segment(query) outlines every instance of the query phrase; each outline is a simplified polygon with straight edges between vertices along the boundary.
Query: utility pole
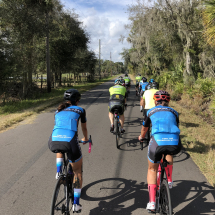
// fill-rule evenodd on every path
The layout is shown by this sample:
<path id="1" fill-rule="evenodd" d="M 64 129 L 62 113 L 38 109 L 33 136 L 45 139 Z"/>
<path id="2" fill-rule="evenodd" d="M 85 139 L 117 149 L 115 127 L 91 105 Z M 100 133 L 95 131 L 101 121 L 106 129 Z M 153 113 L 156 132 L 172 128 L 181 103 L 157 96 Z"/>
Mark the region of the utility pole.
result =
<path id="1" fill-rule="evenodd" d="M 99 38 L 99 81 L 101 78 L 101 62 L 100 64 L 101 58 L 101 41 Z"/>
<path id="2" fill-rule="evenodd" d="M 111 69 L 111 77 L 112 75 L 112 68 L 111 55 L 111 51 L 110 53 L 110 57 Z"/>

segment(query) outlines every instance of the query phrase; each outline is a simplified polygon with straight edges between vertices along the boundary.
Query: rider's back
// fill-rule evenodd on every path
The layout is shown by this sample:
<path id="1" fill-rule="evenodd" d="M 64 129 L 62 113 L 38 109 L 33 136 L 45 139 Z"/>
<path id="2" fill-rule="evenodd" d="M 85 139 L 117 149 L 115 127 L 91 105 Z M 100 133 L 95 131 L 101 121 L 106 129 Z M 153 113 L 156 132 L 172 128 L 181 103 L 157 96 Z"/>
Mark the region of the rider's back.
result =
<path id="1" fill-rule="evenodd" d="M 155 107 L 154 99 L 153 98 L 154 94 L 159 90 L 156 89 L 149 89 L 151 90 L 147 90 L 144 92 L 143 99 L 145 99 L 145 107 L 143 108 L 147 109 L 150 109 L 154 107 Z"/>

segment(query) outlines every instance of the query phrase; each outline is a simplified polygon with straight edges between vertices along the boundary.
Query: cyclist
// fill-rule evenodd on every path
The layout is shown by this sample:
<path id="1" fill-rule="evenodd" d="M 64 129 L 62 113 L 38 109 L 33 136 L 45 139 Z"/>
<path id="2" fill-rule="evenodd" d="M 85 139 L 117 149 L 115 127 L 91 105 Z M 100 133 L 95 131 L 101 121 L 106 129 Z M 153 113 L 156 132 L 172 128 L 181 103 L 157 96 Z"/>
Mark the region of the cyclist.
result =
<path id="1" fill-rule="evenodd" d="M 147 116 L 141 130 L 141 135 L 139 136 L 139 140 L 143 140 L 151 123 L 152 123 L 152 137 L 151 137 L 148 149 L 148 171 L 147 178 L 149 194 L 149 202 L 146 209 L 149 210 L 155 210 L 155 202 L 157 186 L 157 174 L 159 163 L 162 158 L 162 151 L 165 148 L 172 152 L 171 154 L 176 154 L 180 152 L 181 146 L 180 137 L 179 139 L 180 130 L 178 127 L 179 123 L 179 119 L 178 114 L 175 110 L 169 107 L 170 96 L 168 92 L 164 91 L 157 91 L 154 96 L 155 107 L 151 109 L 147 112 Z M 169 186 L 171 189 L 173 184 L 172 180 L 173 156 L 171 155 L 167 155 L 166 158 L 169 164 L 165 168 L 167 174 L 167 178 Z M 158 151 L 159 152 L 159 156 L 157 156 Z"/>
<path id="2" fill-rule="evenodd" d="M 130 81 L 130 77 L 129 79 L 128 74 L 125 74 L 124 81 L 125 79 L 125 86 L 126 86 L 128 90 L 128 94 L 130 91 L 130 84 L 131 86 Z"/>
<path id="3" fill-rule="evenodd" d="M 138 95 L 139 83 L 142 78 L 140 74 L 137 75 L 139 76 L 136 76 L 135 80 L 136 78 L 136 84 L 135 88 L 136 92 L 136 95 Z"/>
<path id="4" fill-rule="evenodd" d="M 144 121 L 147 114 L 147 111 L 152 108 L 155 107 L 154 99 L 153 98 L 154 94 L 158 91 L 158 84 L 157 82 L 153 82 L 153 83 L 147 85 L 146 88 L 145 92 L 144 93 L 142 99 L 141 97 L 140 105 L 144 107 Z M 149 129 L 146 135 L 146 139 L 149 140 L 150 131 Z"/>
<path id="5" fill-rule="evenodd" d="M 152 83 L 156 81 L 154 79 L 150 79 L 149 82 L 150 83 Z"/>
<path id="6" fill-rule="evenodd" d="M 82 206 L 79 203 L 81 193 L 82 183 L 82 154 L 80 146 L 78 140 L 78 123 L 80 118 L 82 130 L 84 137 L 81 141 L 88 141 L 88 134 L 86 122 L 87 121 L 86 117 L 86 113 L 84 109 L 78 106 L 77 106 L 81 98 L 80 93 L 75 89 L 70 89 L 64 92 L 64 99 L 67 101 L 59 106 L 55 114 L 55 125 L 51 136 L 49 139 L 49 146 L 50 150 L 60 148 L 64 146 L 69 149 L 67 154 L 68 158 L 73 170 L 74 174 L 74 179 L 73 183 L 74 187 L 74 197 L 73 212 L 79 212 L 82 210 Z M 56 180 L 60 175 L 63 162 L 63 157 L 61 153 L 57 153 L 56 160 L 57 171 L 56 176 Z"/>
<path id="7" fill-rule="evenodd" d="M 126 131 L 123 129 L 124 121 L 124 116 L 125 104 L 127 95 L 126 88 L 122 85 L 124 85 L 124 79 L 119 79 L 115 82 L 115 86 L 111 87 L 109 90 L 110 94 L 109 105 L 108 104 L 109 112 L 109 118 L 111 123 L 110 132 L 113 132 L 114 130 L 114 109 L 118 109 L 119 111 L 119 120 L 121 124 L 121 133 L 123 133 Z"/>
<path id="8" fill-rule="evenodd" d="M 142 107 L 143 100 L 142 102 L 143 98 L 142 97 L 146 89 L 145 89 L 148 84 L 147 79 L 144 77 L 143 77 L 139 84 L 140 90 L 141 88 L 140 95 L 141 98 L 140 103 L 140 110 L 142 113 L 143 109 L 143 105 Z"/>

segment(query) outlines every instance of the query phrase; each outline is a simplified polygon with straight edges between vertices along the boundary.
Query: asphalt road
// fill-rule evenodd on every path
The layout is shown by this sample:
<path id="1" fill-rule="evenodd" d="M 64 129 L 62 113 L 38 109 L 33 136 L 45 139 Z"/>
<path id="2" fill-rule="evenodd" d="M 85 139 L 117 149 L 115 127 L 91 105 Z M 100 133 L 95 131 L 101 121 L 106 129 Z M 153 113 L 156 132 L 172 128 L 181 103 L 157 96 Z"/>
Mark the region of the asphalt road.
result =
<path id="1" fill-rule="evenodd" d="M 120 149 L 116 149 L 115 136 L 109 132 L 110 123 L 108 116 L 108 88 L 114 84 L 114 81 L 109 81 L 83 94 L 80 106 L 86 109 L 88 130 L 92 137 L 94 144 L 90 155 L 87 146 L 82 146 L 84 165 L 83 185 L 81 202 L 83 209 L 81 214 L 86 215 L 141 215 L 148 214 L 145 208 L 148 201 L 148 193 L 146 180 L 147 168 L 147 146 L 141 152 L 140 145 L 137 139 L 140 133 L 142 116 L 139 110 L 139 105 L 133 87 L 129 96 L 128 107 L 125 113 L 125 128 L 126 132 L 120 142 Z M 46 215 L 50 214 L 51 199 L 56 181 L 55 176 L 56 172 L 55 161 L 55 154 L 49 151 L 47 144 L 48 140 L 53 128 L 55 107 L 48 112 L 40 114 L 31 124 L 22 124 L 15 128 L 0 134 L 0 215 Z M 215 214 L 215 195 L 214 188 L 210 185 L 186 152 L 182 151 L 175 158 L 173 174 L 174 186 L 171 192 L 173 206 L 175 214 L 180 215 L 184 215 Z M 80 132 L 79 136 L 81 139 L 82 135 Z"/>

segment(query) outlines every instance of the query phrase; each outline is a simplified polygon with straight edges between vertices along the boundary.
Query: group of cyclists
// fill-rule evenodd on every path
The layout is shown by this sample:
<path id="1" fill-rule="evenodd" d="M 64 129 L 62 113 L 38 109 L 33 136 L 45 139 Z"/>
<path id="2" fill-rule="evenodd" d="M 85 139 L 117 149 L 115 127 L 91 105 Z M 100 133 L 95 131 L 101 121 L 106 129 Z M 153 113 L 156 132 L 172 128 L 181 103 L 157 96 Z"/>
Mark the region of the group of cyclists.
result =
<path id="1" fill-rule="evenodd" d="M 166 158 L 168 162 L 167 168 L 165 166 L 169 188 L 172 188 L 173 184 L 172 178 L 173 164 L 173 155 L 179 153 L 181 148 L 181 144 L 179 136 L 180 132 L 179 125 L 179 117 L 177 112 L 169 106 L 170 96 L 168 92 L 159 89 L 159 84 L 152 79 L 147 83 L 147 78 L 138 75 L 136 78 L 136 95 L 140 97 L 140 111 L 144 113 L 144 117 L 142 127 L 140 132 L 139 141 L 147 139 L 149 140 L 148 151 L 148 168 L 147 179 L 149 195 L 149 202 L 146 208 L 149 212 L 155 210 L 155 204 L 156 192 L 159 188 L 157 185 L 158 166 L 162 158 L 162 153 L 167 149 L 169 153 Z M 55 114 L 55 125 L 48 144 L 50 149 L 54 146 L 61 148 L 63 146 L 68 148 L 68 158 L 74 173 L 74 195 L 73 212 L 81 212 L 82 208 L 79 202 L 82 185 L 82 155 L 77 133 L 79 118 L 81 121 L 81 125 L 84 138 L 81 140 L 85 142 L 88 141 L 86 121 L 86 113 L 84 109 L 78 106 L 81 96 L 79 92 L 75 89 L 69 89 L 64 94 L 64 99 L 67 101 L 59 106 Z M 121 126 L 121 134 L 125 133 L 124 127 L 124 113 L 126 105 L 126 99 L 130 90 L 131 80 L 126 73 L 124 78 L 121 76 L 115 80 L 114 86 L 110 87 L 109 91 L 110 95 L 108 107 L 110 123 L 111 123 L 110 132 L 114 132 L 114 110 L 117 109 L 119 113 L 119 119 Z M 56 178 L 57 179 L 61 173 L 61 169 L 63 161 L 61 153 L 57 153 L 56 160 L 57 169 Z"/>

